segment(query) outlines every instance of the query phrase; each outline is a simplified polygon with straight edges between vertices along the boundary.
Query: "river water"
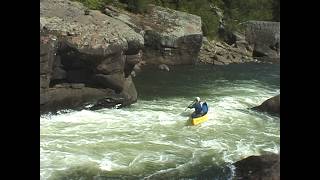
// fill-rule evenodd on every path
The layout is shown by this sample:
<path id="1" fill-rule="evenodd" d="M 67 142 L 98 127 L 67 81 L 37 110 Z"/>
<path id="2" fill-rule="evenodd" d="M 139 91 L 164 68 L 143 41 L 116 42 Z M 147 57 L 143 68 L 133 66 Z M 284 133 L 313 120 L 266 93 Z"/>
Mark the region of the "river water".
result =
<path id="1" fill-rule="evenodd" d="M 280 153 L 280 121 L 278 117 L 248 109 L 260 104 L 265 100 L 280 93 L 280 66 L 264 64 L 242 64 L 217 67 L 213 66 L 185 66 L 173 67 L 170 72 L 156 71 L 152 69 L 144 70 L 134 80 L 138 93 L 138 102 L 128 107 L 120 109 L 102 109 L 95 111 L 84 110 L 80 111 L 67 110 L 56 115 L 45 114 L 40 117 L 40 179 L 47 179 L 100 179 L 231 179 L 234 173 L 232 163 L 251 155 L 258 155 L 269 152 Z M 209 120 L 197 126 L 190 126 L 186 123 L 192 111 L 191 109 L 185 110 L 186 106 L 197 96 L 209 104 Z"/>

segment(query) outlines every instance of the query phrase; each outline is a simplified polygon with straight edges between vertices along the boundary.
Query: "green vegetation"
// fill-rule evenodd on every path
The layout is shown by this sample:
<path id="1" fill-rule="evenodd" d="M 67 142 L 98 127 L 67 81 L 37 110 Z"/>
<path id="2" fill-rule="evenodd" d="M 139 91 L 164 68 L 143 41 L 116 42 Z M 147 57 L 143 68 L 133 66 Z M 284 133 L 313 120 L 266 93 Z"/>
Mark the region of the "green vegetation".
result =
<path id="1" fill-rule="evenodd" d="M 98 10 L 102 8 L 103 7 L 106 2 L 107 4 L 107 0 L 75 0 L 82 3 L 87 7 L 90 9 Z"/>
<path id="2" fill-rule="evenodd" d="M 280 21 L 280 0 L 75 0 L 81 2 L 86 6 L 91 9 L 98 9 L 102 10 L 105 4 L 111 4 L 117 7 L 124 8 L 132 12 L 137 13 L 145 13 L 147 10 L 148 4 L 154 4 L 165 7 L 194 14 L 200 16 L 202 19 L 202 29 L 205 36 L 209 37 L 209 39 L 215 39 L 219 38 L 218 30 L 220 17 L 218 16 L 214 7 L 217 7 L 223 11 L 223 20 L 225 24 L 225 29 L 228 31 L 238 30 L 242 28 L 239 23 L 251 20 L 276 21 Z"/>
<path id="3" fill-rule="evenodd" d="M 225 3 L 223 8 L 224 10 L 225 15 L 227 24 L 234 25 L 250 20 L 262 20 L 269 21 L 273 19 L 272 14 L 272 1 L 274 0 L 235 0 L 237 1 L 231 0 L 224 0 Z"/>
<path id="4" fill-rule="evenodd" d="M 148 0 L 127 0 L 128 8 L 129 11 L 136 13 L 145 13 L 147 10 Z"/>
<path id="5" fill-rule="evenodd" d="M 202 20 L 202 28 L 204 35 L 209 37 L 210 39 L 219 37 L 217 35 L 218 32 L 219 18 L 215 12 L 214 12 L 210 6 L 211 1 L 205 0 L 199 0 L 195 1 L 187 0 L 175 0 L 174 3 L 159 4 L 159 5 L 186 12 L 200 16 Z"/>
<path id="6" fill-rule="evenodd" d="M 273 20 L 279 22 L 280 22 L 280 0 L 274 0 L 272 5 L 273 15 Z"/>
<path id="7" fill-rule="evenodd" d="M 82 3 L 82 4 L 90 9 L 97 10 L 103 10 L 105 5 L 109 5 L 110 4 L 117 7 L 123 8 L 127 8 L 128 5 L 126 3 L 122 3 L 116 0 L 70 0 L 73 1 L 77 1 Z"/>

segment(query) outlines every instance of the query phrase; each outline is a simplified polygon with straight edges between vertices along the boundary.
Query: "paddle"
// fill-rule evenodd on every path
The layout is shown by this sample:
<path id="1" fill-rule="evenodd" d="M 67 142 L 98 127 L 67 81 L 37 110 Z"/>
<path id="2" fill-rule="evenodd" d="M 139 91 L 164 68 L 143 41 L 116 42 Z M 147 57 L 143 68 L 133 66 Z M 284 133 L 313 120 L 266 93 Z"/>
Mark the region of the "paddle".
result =
<path id="1" fill-rule="evenodd" d="M 195 103 L 195 101 L 192 102 L 192 103 L 188 105 L 188 107 L 184 110 L 185 112 L 188 108 L 189 107 Z"/>

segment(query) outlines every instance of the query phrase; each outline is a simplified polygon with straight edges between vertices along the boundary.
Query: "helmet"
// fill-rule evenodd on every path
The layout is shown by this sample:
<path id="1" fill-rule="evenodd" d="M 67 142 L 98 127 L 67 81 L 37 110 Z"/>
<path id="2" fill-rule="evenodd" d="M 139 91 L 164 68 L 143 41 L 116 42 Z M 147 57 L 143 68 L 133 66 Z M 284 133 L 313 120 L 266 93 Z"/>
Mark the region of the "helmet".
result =
<path id="1" fill-rule="evenodd" d="M 200 97 L 196 97 L 195 99 L 196 101 L 200 101 Z"/>

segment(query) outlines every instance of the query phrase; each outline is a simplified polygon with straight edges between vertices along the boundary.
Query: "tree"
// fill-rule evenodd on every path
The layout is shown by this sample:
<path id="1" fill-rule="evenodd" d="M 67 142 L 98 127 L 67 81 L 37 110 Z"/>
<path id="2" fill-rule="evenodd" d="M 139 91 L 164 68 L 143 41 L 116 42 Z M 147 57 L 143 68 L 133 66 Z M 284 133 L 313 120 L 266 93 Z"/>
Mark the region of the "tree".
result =
<path id="1" fill-rule="evenodd" d="M 135 13 L 142 13 L 146 12 L 147 8 L 147 1 L 149 0 L 128 0 L 128 10 Z"/>
<path id="2" fill-rule="evenodd" d="M 273 20 L 279 22 L 280 22 L 280 0 L 273 0 L 272 9 L 273 7 L 273 13 L 272 11 L 273 15 Z"/>

